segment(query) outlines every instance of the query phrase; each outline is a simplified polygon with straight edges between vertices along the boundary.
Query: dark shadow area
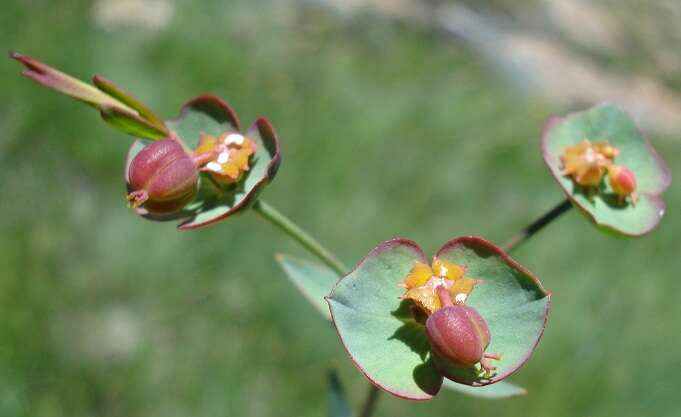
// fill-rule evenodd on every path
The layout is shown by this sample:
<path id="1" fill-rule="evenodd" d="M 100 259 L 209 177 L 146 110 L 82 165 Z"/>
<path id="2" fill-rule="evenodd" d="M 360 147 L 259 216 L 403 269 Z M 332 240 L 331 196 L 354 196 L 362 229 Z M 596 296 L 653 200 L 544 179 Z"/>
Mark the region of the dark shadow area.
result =
<path id="1" fill-rule="evenodd" d="M 441 375 L 436 370 L 431 357 L 430 359 L 422 364 L 415 367 L 412 375 L 417 385 L 425 392 L 431 395 L 434 395 L 438 393 L 441 387 L 443 380 Z"/>
<path id="2" fill-rule="evenodd" d="M 607 205 L 612 208 L 622 210 L 628 208 L 631 203 L 625 199 L 626 200 L 620 200 L 619 196 L 613 193 L 607 191 L 607 187 L 603 184 L 597 189 L 581 186 L 573 181 L 572 194 L 580 195 L 590 202 L 592 204 L 594 204 L 596 198 L 600 199 Z"/>
<path id="3" fill-rule="evenodd" d="M 388 340 L 396 339 L 401 341 L 411 348 L 410 349 L 419 355 L 424 362 L 430 350 L 430 345 L 425 330 L 425 326 L 416 319 L 421 320 L 421 318 L 418 314 L 419 309 L 415 308 L 411 302 L 407 300 L 403 300 L 395 311 L 391 312 L 392 315 L 405 323 L 398 328 L 395 332 Z M 417 311 L 415 318 L 414 311 Z"/>

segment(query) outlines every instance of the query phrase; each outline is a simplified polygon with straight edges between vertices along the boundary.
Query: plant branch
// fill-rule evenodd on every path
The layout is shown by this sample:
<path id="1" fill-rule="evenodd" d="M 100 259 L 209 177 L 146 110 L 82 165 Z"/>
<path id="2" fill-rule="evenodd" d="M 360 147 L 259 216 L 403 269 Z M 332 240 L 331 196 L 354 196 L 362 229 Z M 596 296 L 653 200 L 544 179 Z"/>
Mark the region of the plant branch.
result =
<path id="1" fill-rule="evenodd" d="M 311 253 L 341 276 L 345 275 L 350 270 L 314 238 L 302 229 L 291 220 L 273 207 L 259 199 L 253 206 L 253 210 L 298 242 Z"/>
<path id="2" fill-rule="evenodd" d="M 381 391 L 377 387 L 372 384 L 370 384 L 363 404 L 360 410 L 359 417 L 368 417 L 372 416 L 374 410 Z"/>
<path id="3" fill-rule="evenodd" d="M 502 249 L 506 252 L 511 252 L 539 231 L 573 207 L 573 205 L 568 198 L 556 206 L 543 216 L 520 231 L 510 238 L 507 242 L 502 245 Z"/>

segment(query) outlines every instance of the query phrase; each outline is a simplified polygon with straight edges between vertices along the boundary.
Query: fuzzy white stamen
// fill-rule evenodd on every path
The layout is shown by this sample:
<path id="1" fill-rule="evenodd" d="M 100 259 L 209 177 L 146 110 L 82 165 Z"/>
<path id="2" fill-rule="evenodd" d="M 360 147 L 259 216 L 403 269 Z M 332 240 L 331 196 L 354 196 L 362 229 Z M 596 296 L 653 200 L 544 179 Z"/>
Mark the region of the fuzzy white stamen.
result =
<path id="1" fill-rule="evenodd" d="M 224 143 L 227 145 L 234 144 L 239 145 L 243 145 L 245 139 L 243 135 L 239 134 L 230 134 L 225 138 Z"/>
<path id="2" fill-rule="evenodd" d="M 227 152 L 221 152 L 218 156 L 217 161 L 219 164 L 223 164 L 229 161 L 230 157 L 229 153 Z"/>
<path id="3" fill-rule="evenodd" d="M 222 167 L 219 163 L 212 161 L 213 162 L 209 162 L 206 166 L 206 170 L 207 169 L 211 171 L 219 173 L 222 172 Z"/>

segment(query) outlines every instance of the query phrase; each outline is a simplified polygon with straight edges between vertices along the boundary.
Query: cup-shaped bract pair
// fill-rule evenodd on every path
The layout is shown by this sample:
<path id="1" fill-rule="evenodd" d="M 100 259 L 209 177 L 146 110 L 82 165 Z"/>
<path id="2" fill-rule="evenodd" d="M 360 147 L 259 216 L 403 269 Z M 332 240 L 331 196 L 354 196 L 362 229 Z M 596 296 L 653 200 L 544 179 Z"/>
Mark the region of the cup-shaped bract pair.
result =
<path id="1" fill-rule="evenodd" d="M 431 277 L 423 265 L 431 264 L 417 244 L 404 238 L 384 242 L 371 251 L 350 273 L 341 279 L 327 299 L 334 324 L 347 352 L 360 371 L 375 385 L 398 397 L 416 400 L 428 400 L 437 394 L 445 378 L 465 385 L 484 386 L 503 380 L 525 363 L 535 348 L 543 332 L 551 297 L 537 278 L 493 244 L 479 237 L 460 237 L 447 243 L 435 254 Z M 440 293 L 440 302 L 433 303 L 427 301 L 429 289 Z M 427 302 L 418 302 L 418 296 L 406 295 L 415 287 Z M 461 270 L 456 275 L 448 274 L 452 265 Z M 446 271 L 435 265 L 445 265 Z"/>
<path id="2" fill-rule="evenodd" d="M 543 157 L 553 176 L 572 203 L 590 220 L 602 230 L 623 236 L 632 237 L 645 235 L 657 226 L 665 212 L 665 205 L 661 195 L 668 187 L 671 181 L 670 171 L 653 147 L 642 135 L 629 115 L 617 106 L 602 104 L 585 111 L 549 119 L 544 128 L 541 141 Z"/>
<path id="3" fill-rule="evenodd" d="M 198 173 L 196 194 L 179 210 L 167 212 L 143 205 L 136 208 L 137 212 L 145 218 L 162 221 L 173 220 L 183 220 L 178 229 L 185 230 L 205 226 L 227 218 L 252 204 L 262 190 L 275 177 L 280 161 L 280 147 L 278 138 L 271 124 L 264 118 L 259 118 L 245 133 L 241 132 L 240 123 L 235 113 L 227 103 L 215 96 L 202 96 L 191 100 L 183 106 L 177 119 L 165 122 L 172 139 L 182 144 L 185 153 L 193 162 Z M 143 155 L 146 148 L 157 144 L 139 138 L 131 147 L 126 166 L 126 177 L 130 194 L 136 192 L 133 175 L 136 159 Z"/>
<path id="4" fill-rule="evenodd" d="M 105 121 L 121 131 L 137 138 L 129 150 L 125 171 L 129 204 L 143 217 L 154 220 L 181 220 L 180 229 L 189 229 L 208 225 L 231 216 L 253 203 L 265 185 L 275 177 L 280 161 L 280 144 L 274 129 L 265 118 L 258 118 L 246 133 L 241 133 L 239 120 L 229 105 L 216 96 L 202 96 L 191 100 L 183 106 L 177 119 L 165 122 L 139 100 L 110 81 L 98 75 L 94 76 L 92 85 L 83 82 L 30 57 L 13 52 L 9 55 L 27 67 L 22 74 L 39 84 L 90 105 L 98 110 Z"/>

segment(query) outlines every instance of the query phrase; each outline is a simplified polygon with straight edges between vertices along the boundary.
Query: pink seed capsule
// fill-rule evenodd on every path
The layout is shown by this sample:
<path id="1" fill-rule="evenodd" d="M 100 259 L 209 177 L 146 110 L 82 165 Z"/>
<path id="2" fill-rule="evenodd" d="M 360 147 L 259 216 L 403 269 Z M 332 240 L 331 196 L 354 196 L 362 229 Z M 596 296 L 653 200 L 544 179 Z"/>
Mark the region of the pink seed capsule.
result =
<path id="1" fill-rule="evenodd" d="M 427 333 L 432 347 L 439 356 L 458 365 L 466 367 L 472 366 L 480 362 L 483 358 L 484 352 L 490 342 L 490 334 L 487 324 L 474 308 L 464 305 L 454 305 L 442 308 L 431 315 L 426 322 Z"/>
<path id="2" fill-rule="evenodd" d="M 609 179 L 609 183 L 613 190 L 618 196 L 625 197 L 631 195 L 635 190 L 637 185 L 634 173 L 627 167 L 615 165 L 611 165 L 608 170 Z"/>
<path id="3" fill-rule="evenodd" d="M 198 189 L 198 171 L 196 165 L 191 157 L 176 140 L 164 139 L 152 143 L 137 154 L 130 165 L 128 173 L 128 184 L 131 191 L 127 196 L 131 207 L 136 208 L 142 206 L 152 214 L 170 214 L 180 210 L 194 198 Z"/>
<path id="4" fill-rule="evenodd" d="M 484 353 L 492 339 L 486 322 L 475 309 L 462 303 L 453 304 L 449 293 L 444 287 L 440 287 L 436 290 L 443 307 L 435 312 L 427 319 L 426 324 L 427 335 L 433 350 L 440 357 L 459 366 L 470 367 L 478 363 L 486 375 L 491 374 L 496 368 L 489 363 L 490 359 L 500 360 L 502 355 Z"/>

